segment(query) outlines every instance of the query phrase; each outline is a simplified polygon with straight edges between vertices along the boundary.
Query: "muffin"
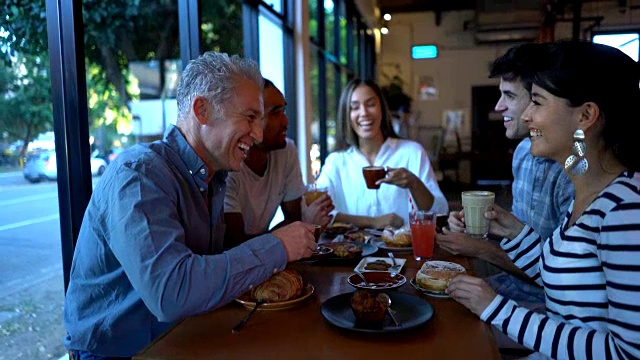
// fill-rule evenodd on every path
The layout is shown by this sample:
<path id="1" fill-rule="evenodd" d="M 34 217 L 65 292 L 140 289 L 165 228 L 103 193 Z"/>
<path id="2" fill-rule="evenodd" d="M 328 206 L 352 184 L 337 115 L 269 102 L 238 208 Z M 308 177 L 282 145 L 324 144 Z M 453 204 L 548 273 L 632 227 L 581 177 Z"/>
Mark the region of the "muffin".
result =
<path id="1" fill-rule="evenodd" d="M 351 307 L 357 322 L 362 325 L 377 326 L 381 326 L 384 319 L 385 313 L 388 308 L 388 304 L 383 294 L 383 293 L 366 290 L 357 290 L 353 295 L 351 299 Z"/>
<path id="2" fill-rule="evenodd" d="M 455 263 L 443 261 L 426 261 L 416 275 L 416 282 L 418 286 L 426 290 L 434 292 L 444 293 L 450 280 L 455 277 L 466 272 L 464 267 Z"/>

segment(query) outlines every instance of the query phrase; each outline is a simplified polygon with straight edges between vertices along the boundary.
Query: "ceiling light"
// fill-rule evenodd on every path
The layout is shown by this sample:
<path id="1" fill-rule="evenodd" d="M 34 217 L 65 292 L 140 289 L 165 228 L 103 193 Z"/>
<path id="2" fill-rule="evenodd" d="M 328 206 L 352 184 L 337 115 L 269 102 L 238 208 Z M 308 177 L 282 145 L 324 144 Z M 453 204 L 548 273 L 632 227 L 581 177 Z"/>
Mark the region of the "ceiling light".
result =
<path id="1" fill-rule="evenodd" d="M 392 17 L 391 18 L 391 14 L 387 13 L 383 15 L 383 19 L 386 21 L 390 21 Z"/>
<path id="2" fill-rule="evenodd" d="M 387 27 L 382 27 L 380 30 L 380 32 L 384 35 L 388 34 L 389 30 Z"/>

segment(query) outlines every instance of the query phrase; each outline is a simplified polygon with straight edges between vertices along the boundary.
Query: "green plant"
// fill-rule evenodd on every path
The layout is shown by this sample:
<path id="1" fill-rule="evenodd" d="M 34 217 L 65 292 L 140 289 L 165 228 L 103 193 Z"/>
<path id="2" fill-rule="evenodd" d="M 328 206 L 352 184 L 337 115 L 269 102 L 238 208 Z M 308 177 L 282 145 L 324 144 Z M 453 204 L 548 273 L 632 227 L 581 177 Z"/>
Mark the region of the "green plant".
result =
<path id="1" fill-rule="evenodd" d="M 398 76 L 394 76 L 389 83 L 381 87 L 381 90 L 387 101 L 389 108 L 393 113 L 401 109 L 405 112 L 409 111 L 411 107 L 412 98 L 404 92 L 403 87 L 403 83 L 402 79 Z"/>
<path id="2" fill-rule="evenodd" d="M 409 112 L 411 107 L 412 98 L 404 92 L 404 82 L 399 64 L 395 63 L 388 63 L 386 64 L 382 64 L 380 75 L 381 75 L 381 90 L 387 101 L 390 111 L 395 112 L 401 109 L 405 112 Z"/>

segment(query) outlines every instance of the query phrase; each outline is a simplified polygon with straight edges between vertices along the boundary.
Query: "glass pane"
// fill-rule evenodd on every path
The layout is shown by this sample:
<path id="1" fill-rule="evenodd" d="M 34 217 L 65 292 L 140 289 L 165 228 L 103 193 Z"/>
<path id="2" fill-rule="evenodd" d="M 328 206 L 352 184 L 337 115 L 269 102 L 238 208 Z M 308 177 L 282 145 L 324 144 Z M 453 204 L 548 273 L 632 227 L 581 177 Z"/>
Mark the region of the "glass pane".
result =
<path id="1" fill-rule="evenodd" d="M 332 53 L 335 53 L 334 45 L 336 40 L 334 34 L 334 4 L 333 0 L 324 0 L 325 22 L 325 50 Z"/>
<path id="2" fill-rule="evenodd" d="M 49 55 L 47 49 L 29 49 L 20 47 L 13 55 L 9 64 L 0 64 L 0 275 L 0 348 L 7 359 L 46 359 L 48 353 L 55 359 L 65 353 L 62 343 L 65 333 L 62 323 L 62 307 L 64 296 L 60 226 L 58 202 L 57 172 L 55 152 L 51 90 L 49 75 Z M 45 44 L 47 37 L 46 31 L 42 36 Z"/>
<path id="3" fill-rule="evenodd" d="M 348 52 L 347 47 L 347 19 L 345 16 L 346 11 L 345 8 L 345 3 L 343 0 L 340 4 L 339 22 L 340 34 L 340 63 L 347 65 L 347 56 Z"/>
<path id="4" fill-rule="evenodd" d="M 352 56 L 353 65 L 354 69 L 353 69 L 356 76 L 359 76 L 359 57 L 360 35 L 359 37 L 360 31 L 360 27 L 359 23 L 355 17 L 353 20 L 353 24 L 352 35 L 351 33 L 353 43 L 351 48 L 352 52 L 351 56 Z"/>
<path id="5" fill-rule="evenodd" d="M 310 127 L 311 141 L 312 144 L 309 156 L 310 155 L 312 174 L 318 174 L 321 166 L 320 153 L 321 144 L 320 143 L 320 127 L 319 88 L 319 78 L 318 55 L 316 48 L 312 46 L 310 52 L 310 72 L 312 115 Z"/>
<path id="6" fill-rule="evenodd" d="M 282 13 L 282 6 L 283 0 L 263 0 L 266 5 L 270 7 L 275 11 L 279 13 Z"/>
<path id="7" fill-rule="evenodd" d="M 318 0 L 309 0 L 309 33 L 312 40 L 317 42 L 318 36 Z"/>
<path id="8" fill-rule="evenodd" d="M 262 15 L 259 15 L 259 46 L 260 68 L 263 76 L 273 82 L 279 90 L 285 93 L 284 82 L 284 53 L 283 32 L 281 28 Z"/>
<path id="9" fill-rule="evenodd" d="M 202 51 L 214 51 L 225 52 L 231 54 L 243 54 L 243 34 L 242 11 L 242 0 L 217 0 L 215 1 L 207 1 L 205 6 L 200 6 L 201 16 L 201 25 Z M 233 28 L 233 32 L 228 30 Z"/>
<path id="10" fill-rule="evenodd" d="M 330 63 L 326 63 L 326 92 L 327 114 L 327 148 L 329 153 L 335 150 L 336 123 L 337 107 L 337 96 L 339 96 L 336 86 L 336 67 Z"/>
<path id="11" fill-rule="evenodd" d="M 638 61 L 639 53 L 639 34 L 635 33 L 636 34 L 611 34 L 597 35 L 593 37 L 593 42 L 610 46 L 615 47 L 622 51 L 629 56 L 635 61 Z"/>
<path id="12" fill-rule="evenodd" d="M 342 70 L 344 71 L 341 71 L 341 92 L 343 88 L 344 89 L 346 85 L 349 80 L 348 74 L 346 70 Z M 339 98 L 338 99 L 339 101 Z"/>

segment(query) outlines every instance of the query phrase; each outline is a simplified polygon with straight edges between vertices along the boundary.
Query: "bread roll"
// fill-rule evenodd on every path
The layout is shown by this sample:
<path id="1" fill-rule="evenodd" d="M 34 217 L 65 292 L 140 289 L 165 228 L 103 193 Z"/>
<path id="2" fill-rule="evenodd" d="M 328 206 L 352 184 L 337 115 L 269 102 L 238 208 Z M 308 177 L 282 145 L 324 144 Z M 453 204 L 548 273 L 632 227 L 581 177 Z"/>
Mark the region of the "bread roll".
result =
<path id="1" fill-rule="evenodd" d="M 286 269 L 274 275 L 269 279 L 263 283 L 255 287 L 251 292 L 251 296 L 257 301 L 262 300 L 268 303 L 277 302 L 281 302 L 297 298 L 301 295 L 303 287 L 303 280 L 300 274 L 294 270 Z"/>
<path id="2" fill-rule="evenodd" d="M 410 229 L 404 227 L 397 229 L 390 227 L 386 227 L 383 231 L 382 236 L 381 236 L 386 246 L 393 247 L 410 247 L 412 243 L 412 239 Z"/>
<path id="3" fill-rule="evenodd" d="M 417 285 L 426 290 L 434 292 L 444 292 L 446 289 L 450 280 L 456 276 L 466 272 L 465 268 L 458 264 L 444 261 L 428 261 L 423 264 L 420 270 L 416 275 L 416 281 Z"/>

